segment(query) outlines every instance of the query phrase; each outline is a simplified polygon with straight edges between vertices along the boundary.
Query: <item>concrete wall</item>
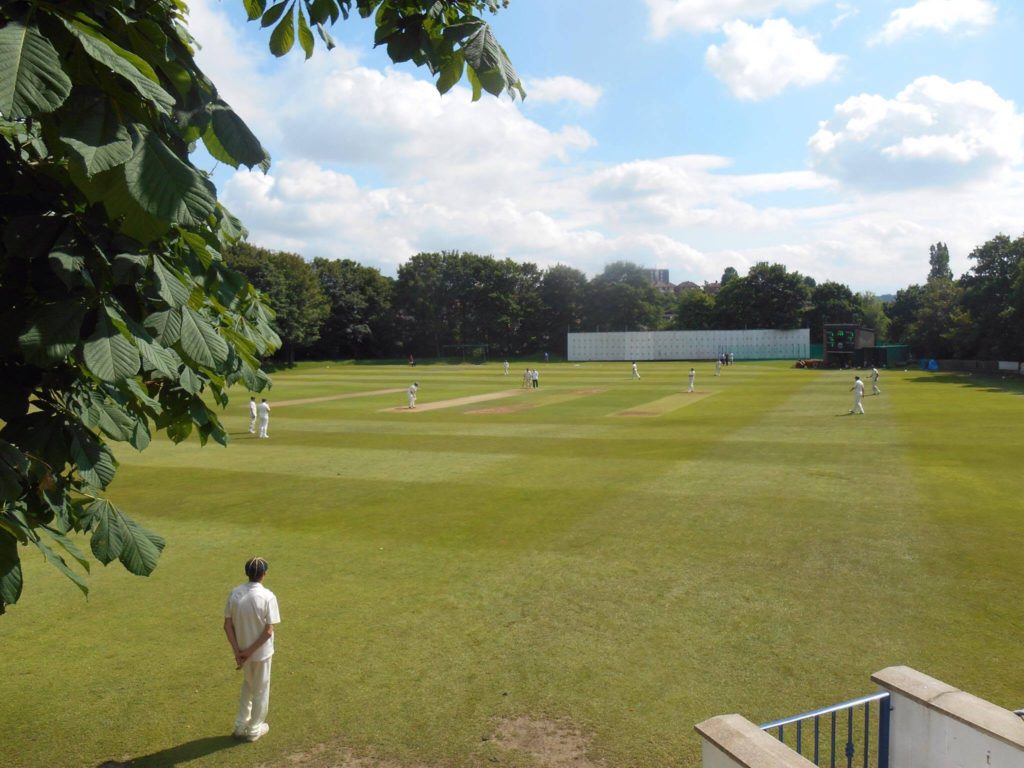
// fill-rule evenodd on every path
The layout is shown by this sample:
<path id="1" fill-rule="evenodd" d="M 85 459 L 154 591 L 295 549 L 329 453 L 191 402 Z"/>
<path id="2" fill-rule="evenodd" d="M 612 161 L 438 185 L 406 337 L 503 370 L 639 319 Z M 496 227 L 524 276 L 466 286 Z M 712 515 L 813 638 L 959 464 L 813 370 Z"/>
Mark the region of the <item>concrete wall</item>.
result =
<path id="1" fill-rule="evenodd" d="M 714 717 L 696 725 L 695 729 L 702 738 L 702 768 L 813 768 L 814 764 L 787 747 L 770 734 L 764 732 L 756 725 L 737 714 Z"/>
<path id="2" fill-rule="evenodd" d="M 790 330 L 692 331 L 613 332 L 609 333 L 568 333 L 568 361 L 602 361 L 713 360 L 723 353 L 732 352 L 736 360 L 779 359 L 801 359 L 810 357 L 810 333 L 808 329 Z"/>
<path id="3" fill-rule="evenodd" d="M 1021 768 L 1024 764 L 1024 721 L 1009 711 L 907 667 L 890 667 L 873 675 L 872 680 L 891 692 L 890 751 L 890 768 Z"/>
<path id="4" fill-rule="evenodd" d="M 872 680 L 890 693 L 889 768 L 1022 768 L 1024 764 L 1024 721 L 1012 712 L 907 667 L 886 668 L 872 676 Z M 812 763 L 743 717 L 734 714 L 715 717 L 694 726 L 702 740 L 702 768 L 808 768 Z"/>

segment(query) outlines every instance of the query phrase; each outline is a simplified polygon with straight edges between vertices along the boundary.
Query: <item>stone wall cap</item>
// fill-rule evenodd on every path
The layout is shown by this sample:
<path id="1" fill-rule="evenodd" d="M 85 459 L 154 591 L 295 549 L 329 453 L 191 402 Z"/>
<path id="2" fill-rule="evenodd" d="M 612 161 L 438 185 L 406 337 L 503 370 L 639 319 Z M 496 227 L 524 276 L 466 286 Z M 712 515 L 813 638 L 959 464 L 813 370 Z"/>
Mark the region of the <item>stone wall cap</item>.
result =
<path id="1" fill-rule="evenodd" d="M 723 752 L 744 768 L 815 768 L 813 764 L 742 716 L 737 714 L 715 716 L 696 725 L 695 730 L 707 741 Z"/>
<path id="2" fill-rule="evenodd" d="M 887 668 L 872 675 L 872 680 L 887 690 L 915 701 L 1019 749 L 1024 750 L 1024 720 L 1008 710 L 908 667 L 898 666 Z"/>

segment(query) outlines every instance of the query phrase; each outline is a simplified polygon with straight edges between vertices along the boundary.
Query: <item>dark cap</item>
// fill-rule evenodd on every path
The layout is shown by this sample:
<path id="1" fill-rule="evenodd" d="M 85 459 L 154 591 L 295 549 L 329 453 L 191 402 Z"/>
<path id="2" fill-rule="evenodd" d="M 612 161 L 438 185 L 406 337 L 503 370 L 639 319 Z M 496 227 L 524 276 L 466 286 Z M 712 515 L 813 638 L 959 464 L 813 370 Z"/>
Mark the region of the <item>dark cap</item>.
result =
<path id="1" fill-rule="evenodd" d="M 245 572 L 250 581 L 257 581 L 265 575 L 269 568 L 269 563 L 262 557 L 257 556 L 248 560 L 245 565 Z"/>

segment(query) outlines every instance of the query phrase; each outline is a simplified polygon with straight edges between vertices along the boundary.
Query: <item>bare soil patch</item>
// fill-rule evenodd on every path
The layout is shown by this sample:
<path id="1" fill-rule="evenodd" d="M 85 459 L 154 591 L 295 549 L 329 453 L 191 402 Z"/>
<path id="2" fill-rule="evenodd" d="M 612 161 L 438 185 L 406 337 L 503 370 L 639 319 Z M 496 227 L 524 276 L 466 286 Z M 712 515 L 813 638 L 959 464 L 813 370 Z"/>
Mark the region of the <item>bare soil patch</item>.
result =
<path id="1" fill-rule="evenodd" d="M 499 721 L 494 733 L 484 737 L 481 743 L 493 745 L 490 758 L 480 754 L 476 756 L 481 765 L 504 762 L 495 758 L 493 748 L 503 752 L 517 752 L 526 756 L 538 768 L 604 768 L 604 762 L 592 760 L 588 755 L 592 739 L 571 723 L 566 721 L 520 716 Z M 407 762 L 355 751 L 340 740 L 318 744 L 306 749 L 289 754 L 270 762 L 259 763 L 253 768 L 437 768 L 430 765 L 417 762 Z"/>
<path id="2" fill-rule="evenodd" d="M 494 742 L 501 748 L 524 752 L 531 756 L 540 768 L 597 768 L 602 764 L 592 760 L 587 754 L 592 740 L 570 722 L 521 716 L 499 722 Z"/>
<path id="3" fill-rule="evenodd" d="M 575 390 L 573 394 L 582 395 L 592 395 L 605 393 L 608 390 L 604 389 L 596 388 L 594 389 L 583 389 Z"/>
<path id="4" fill-rule="evenodd" d="M 523 409 L 511 406 L 501 406 L 492 408 L 472 410 L 465 413 L 468 415 L 495 415 L 513 413 Z"/>

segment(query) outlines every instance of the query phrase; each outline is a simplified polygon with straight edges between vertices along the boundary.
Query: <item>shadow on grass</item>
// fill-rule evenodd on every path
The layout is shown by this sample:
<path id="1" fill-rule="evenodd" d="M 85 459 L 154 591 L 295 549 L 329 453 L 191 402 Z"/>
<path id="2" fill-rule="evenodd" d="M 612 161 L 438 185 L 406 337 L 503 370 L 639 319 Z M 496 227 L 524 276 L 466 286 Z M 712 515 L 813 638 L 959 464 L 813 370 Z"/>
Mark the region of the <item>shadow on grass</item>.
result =
<path id="1" fill-rule="evenodd" d="M 948 373 L 923 373 L 907 380 L 912 383 L 923 383 L 950 384 L 979 389 L 990 392 L 997 392 L 1024 395 L 1024 378 L 1012 373 L 1006 374 L 967 372 L 952 372 Z"/>
<path id="2" fill-rule="evenodd" d="M 223 750 L 241 746 L 245 744 L 229 735 L 200 738 L 143 756 L 132 758 L 124 762 L 108 761 L 101 764 L 96 768 L 172 768 L 212 754 Z"/>

